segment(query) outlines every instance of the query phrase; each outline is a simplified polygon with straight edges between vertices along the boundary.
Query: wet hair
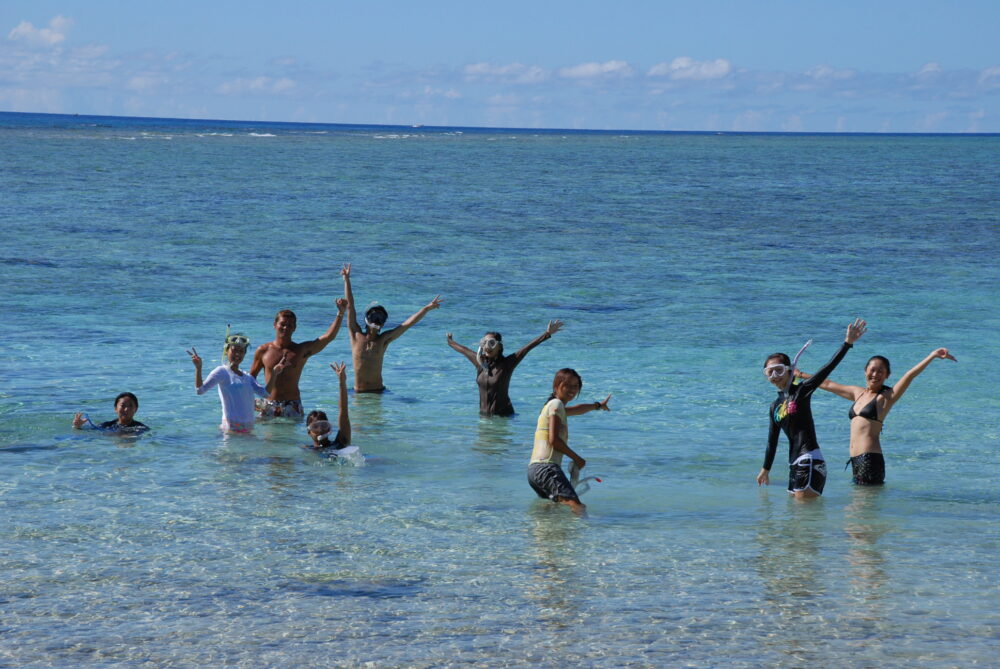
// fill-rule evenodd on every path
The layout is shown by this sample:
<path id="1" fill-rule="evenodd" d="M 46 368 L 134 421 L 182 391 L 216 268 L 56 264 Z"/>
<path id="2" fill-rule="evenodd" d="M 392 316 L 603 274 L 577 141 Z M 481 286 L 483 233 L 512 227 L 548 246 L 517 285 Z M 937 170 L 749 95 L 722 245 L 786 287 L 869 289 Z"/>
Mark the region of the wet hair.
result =
<path id="1" fill-rule="evenodd" d="M 578 372 L 571 368 L 563 368 L 558 370 L 553 380 L 553 392 L 546 401 L 546 403 L 556 398 L 555 391 L 558 387 L 574 378 L 579 382 L 581 390 L 584 382 Z"/>
<path id="2" fill-rule="evenodd" d="M 382 305 L 375 305 L 366 310 L 365 315 L 366 326 L 369 321 L 376 324 L 380 327 L 384 326 L 388 318 L 388 312 Z"/>
<path id="3" fill-rule="evenodd" d="M 327 421 L 329 420 L 326 413 L 321 410 L 313 410 L 307 415 L 306 420 L 306 424 L 307 428 L 315 421 L 319 420 L 323 420 Z"/>
<path id="4" fill-rule="evenodd" d="M 772 354 L 766 358 L 763 367 L 766 368 L 771 360 L 778 359 L 787 366 L 791 367 L 791 360 L 788 355 L 784 353 L 779 352 Z"/>
<path id="5" fill-rule="evenodd" d="M 135 405 L 137 410 L 140 404 L 136 395 L 130 392 L 121 392 L 115 399 L 114 406 L 117 410 L 118 402 L 123 398 L 131 398 Z"/>
<path id="6" fill-rule="evenodd" d="M 887 375 L 891 373 L 891 368 L 889 360 L 885 357 L 880 355 L 875 355 L 870 358 L 866 363 L 864 369 L 867 370 L 868 366 L 874 361 L 878 360 L 883 362 L 886 368 Z"/>
<path id="7" fill-rule="evenodd" d="M 292 310 L 288 309 L 285 309 L 278 311 L 273 322 L 277 323 L 280 318 L 284 317 L 289 317 L 295 323 L 297 323 L 297 318 L 295 314 Z"/>

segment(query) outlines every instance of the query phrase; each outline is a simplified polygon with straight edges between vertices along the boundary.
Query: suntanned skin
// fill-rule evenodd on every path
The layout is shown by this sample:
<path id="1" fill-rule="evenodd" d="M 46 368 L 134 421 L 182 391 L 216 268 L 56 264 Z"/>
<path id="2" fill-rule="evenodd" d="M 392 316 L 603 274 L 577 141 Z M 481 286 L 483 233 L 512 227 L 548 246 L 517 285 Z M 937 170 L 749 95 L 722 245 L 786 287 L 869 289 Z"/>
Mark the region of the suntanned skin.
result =
<path id="1" fill-rule="evenodd" d="M 418 322 L 431 310 L 438 308 L 441 303 L 440 296 L 436 296 L 433 300 L 407 319 L 397 327 L 383 332 L 378 327 L 366 327 L 363 331 L 358 324 L 355 304 L 351 284 L 351 264 L 345 264 L 342 270 L 348 314 L 348 324 L 355 378 L 355 391 L 359 393 L 370 392 L 382 392 L 385 388 L 382 377 L 382 369 L 385 352 L 389 344 Z"/>
<path id="2" fill-rule="evenodd" d="M 580 415 L 595 410 L 611 411 L 608 403 L 611 398 L 611 394 L 602 402 L 579 404 L 571 406 L 567 404 L 579 395 L 581 388 L 581 382 L 575 378 L 570 379 L 553 387 L 553 393 L 564 405 L 567 416 L 574 415 Z M 550 418 L 549 423 L 548 442 L 552 449 L 569 457 L 577 466 L 581 470 L 586 466 L 586 460 L 580 456 L 560 437 L 561 431 L 561 421 L 557 415 L 553 414 Z M 579 501 L 556 496 L 554 501 L 569 506 L 576 515 L 585 515 L 586 506 Z"/>
<path id="3" fill-rule="evenodd" d="M 306 361 L 312 356 L 320 352 L 334 339 L 341 326 L 347 304 L 345 298 L 336 299 L 338 314 L 326 332 L 315 340 L 297 343 L 291 339 L 297 325 L 295 319 L 286 315 L 280 315 L 275 319 L 274 327 L 276 335 L 274 340 L 260 346 L 256 349 L 249 373 L 256 378 L 261 370 L 265 371 L 266 386 L 270 391 L 270 399 L 276 401 L 300 400 L 299 381 Z M 275 373 L 276 366 L 281 372 Z"/>
<path id="4" fill-rule="evenodd" d="M 891 390 L 883 387 L 889 376 L 889 371 L 883 361 L 876 359 L 869 361 L 865 368 L 866 386 L 860 386 L 840 384 L 827 379 L 819 387 L 853 402 L 855 412 L 859 411 L 874 399 L 876 403 L 878 421 L 871 421 L 857 414 L 851 421 L 850 454 L 851 458 L 867 453 L 881 453 L 880 435 L 886 416 L 907 390 L 913 380 L 921 373 L 936 359 L 957 360 L 946 348 L 938 348 L 933 351 L 919 363 L 904 374 Z M 796 374 L 803 378 L 808 378 L 812 375 L 802 372 Z"/>

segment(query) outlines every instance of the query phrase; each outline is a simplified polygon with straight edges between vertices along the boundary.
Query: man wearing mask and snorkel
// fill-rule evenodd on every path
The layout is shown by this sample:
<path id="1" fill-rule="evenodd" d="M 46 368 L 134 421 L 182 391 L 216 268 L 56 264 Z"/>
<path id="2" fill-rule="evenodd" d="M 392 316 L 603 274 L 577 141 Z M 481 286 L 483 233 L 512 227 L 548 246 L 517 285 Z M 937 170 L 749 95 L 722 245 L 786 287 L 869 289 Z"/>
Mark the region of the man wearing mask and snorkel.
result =
<path id="1" fill-rule="evenodd" d="M 382 379 L 382 369 L 385 351 L 389 344 L 424 317 L 431 310 L 438 308 L 441 303 L 440 296 L 436 296 L 433 300 L 408 318 L 397 327 L 382 331 L 387 319 L 387 310 L 379 304 L 370 308 L 365 313 L 365 327 L 363 331 L 357 321 L 355 304 L 350 281 L 351 266 L 348 262 L 342 269 L 348 313 L 348 322 L 355 378 L 355 393 L 379 393 L 386 390 Z"/>
<path id="2" fill-rule="evenodd" d="M 334 321 L 323 335 L 311 341 L 296 343 L 291 339 L 297 324 L 296 315 L 290 310 L 282 310 L 277 313 L 274 323 L 275 339 L 257 348 L 249 373 L 255 378 L 263 368 L 267 385 L 271 390 L 268 400 L 258 400 L 257 408 L 261 417 L 277 417 L 302 418 L 304 414 L 299 388 L 299 381 L 307 359 L 322 351 L 334 339 L 341 326 L 347 304 L 344 298 L 335 300 L 338 312 Z M 282 366 L 283 370 L 279 375 L 275 375 L 275 366 Z"/>

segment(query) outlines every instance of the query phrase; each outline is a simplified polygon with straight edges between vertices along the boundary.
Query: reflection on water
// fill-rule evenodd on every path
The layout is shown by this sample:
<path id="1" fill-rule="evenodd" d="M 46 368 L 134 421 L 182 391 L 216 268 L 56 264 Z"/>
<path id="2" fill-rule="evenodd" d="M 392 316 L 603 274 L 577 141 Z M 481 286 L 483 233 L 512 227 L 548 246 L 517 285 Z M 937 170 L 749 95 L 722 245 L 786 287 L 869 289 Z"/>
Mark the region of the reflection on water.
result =
<path id="1" fill-rule="evenodd" d="M 504 417 L 497 417 L 485 418 L 481 417 L 477 424 L 477 440 L 472 448 L 483 453 L 500 455 L 522 451 L 520 442 L 524 440 L 524 436 L 514 429 L 512 419 Z M 531 450 L 523 452 L 527 453 Z"/>
<path id="2" fill-rule="evenodd" d="M 849 589 L 846 602 L 848 607 L 846 615 L 853 633 L 863 638 L 876 634 L 884 623 L 886 614 L 885 607 L 889 577 L 884 553 L 880 542 L 892 527 L 882 514 L 884 488 L 878 487 L 854 486 L 851 492 L 851 501 L 844 513 L 844 531 L 849 540 L 846 557 L 849 573 Z"/>
<path id="3" fill-rule="evenodd" d="M 788 496 L 787 504 L 772 505 L 768 498 L 768 492 L 762 492 L 759 497 L 761 519 L 755 537 L 758 544 L 758 555 L 755 568 L 763 584 L 765 606 L 778 610 L 767 612 L 776 622 L 776 629 L 760 642 L 768 651 L 788 656 L 794 663 L 821 665 L 823 660 L 817 641 L 825 635 L 822 623 L 828 576 L 824 568 L 821 550 L 824 539 L 822 532 L 827 514 L 824 498 L 802 502 Z"/>
<path id="4" fill-rule="evenodd" d="M 575 545 L 582 540 L 584 523 L 565 507 L 545 500 L 538 500 L 528 511 L 530 538 L 529 544 L 534 562 L 534 570 L 524 597 L 538 607 L 538 619 L 543 623 L 557 628 L 570 627 L 576 624 L 579 613 L 579 605 L 575 593 L 584 575 L 578 567 L 580 557 Z"/>

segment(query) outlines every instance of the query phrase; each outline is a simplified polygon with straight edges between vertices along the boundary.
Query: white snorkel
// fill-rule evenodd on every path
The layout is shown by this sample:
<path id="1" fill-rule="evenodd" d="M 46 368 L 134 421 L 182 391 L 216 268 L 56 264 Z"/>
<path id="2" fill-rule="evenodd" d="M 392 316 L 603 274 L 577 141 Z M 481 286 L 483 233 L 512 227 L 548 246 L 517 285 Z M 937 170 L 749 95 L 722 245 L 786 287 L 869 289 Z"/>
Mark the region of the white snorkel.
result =
<path id="1" fill-rule="evenodd" d="M 783 392 L 787 393 L 787 392 L 791 387 L 795 377 L 795 373 L 798 369 L 797 364 L 800 358 L 807 348 L 813 343 L 813 339 L 809 339 L 800 349 L 793 359 L 791 365 L 789 380 L 788 385 Z"/>
<path id="2" fill-rule="evenodd" d="M 579 478 L 580 470 L 575 462 L 571 464 L 570 471 L 570 482 L 575 491 L 578 496 L 582 496 L 586 492 L 590 490 L 590 480 L 599 483 L 603 482 L 601 478 L 597 476 L 589 476 L 582 479 Z"/>

